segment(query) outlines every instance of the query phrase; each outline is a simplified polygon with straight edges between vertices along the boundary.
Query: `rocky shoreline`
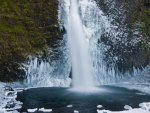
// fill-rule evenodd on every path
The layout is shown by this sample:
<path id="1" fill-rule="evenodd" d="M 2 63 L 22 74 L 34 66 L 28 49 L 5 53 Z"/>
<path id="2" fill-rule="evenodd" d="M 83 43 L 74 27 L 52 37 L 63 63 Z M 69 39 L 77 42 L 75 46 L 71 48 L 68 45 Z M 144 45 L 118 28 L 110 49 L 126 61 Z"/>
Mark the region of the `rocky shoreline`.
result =
<path id="1" fill-rule="evenodd" d="M 4 83 L 0 83 L 0 112 L 5 113 L 20 113 L 16 110 L 21 109 L 23 103 L 16 100 L 17 96 L 17 92 L 23 91 L 21 90 L 14 89 Z"/>

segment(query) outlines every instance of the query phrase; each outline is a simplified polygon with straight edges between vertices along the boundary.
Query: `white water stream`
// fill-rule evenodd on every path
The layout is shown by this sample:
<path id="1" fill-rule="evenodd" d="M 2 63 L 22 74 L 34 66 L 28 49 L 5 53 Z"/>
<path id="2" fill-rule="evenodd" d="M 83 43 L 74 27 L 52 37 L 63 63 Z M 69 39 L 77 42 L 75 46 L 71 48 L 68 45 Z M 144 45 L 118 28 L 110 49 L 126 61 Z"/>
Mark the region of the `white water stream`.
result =
<path id="1" fill-rule="evenodd" d="M 80 88 L 84 89 L 88 89 L 94 86 L 93 81 L 91 69 L 92 69 L 92 64 L 90 62 L 90 57 L 88 47 L 88 40 L 85 35 L 83 29 L 82 23 L 80 18 L 79 11 L 78 1 L 76 0 L 71 0 L 70 10 L 69 14 L 68 23 L 68 40 L 70 48 L 70 52 L 72 65 L 73 83 L 73 87 L 74 87 L 78 89 Z"/>

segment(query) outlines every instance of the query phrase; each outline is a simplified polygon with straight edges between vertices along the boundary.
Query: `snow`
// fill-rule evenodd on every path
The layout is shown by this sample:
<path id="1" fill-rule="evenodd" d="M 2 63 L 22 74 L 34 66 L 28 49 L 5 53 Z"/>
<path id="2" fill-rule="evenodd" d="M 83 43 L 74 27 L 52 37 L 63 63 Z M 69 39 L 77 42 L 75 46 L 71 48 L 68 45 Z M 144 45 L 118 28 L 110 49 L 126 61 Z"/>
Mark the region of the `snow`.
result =
<path id="1" fill-rule="evenodd" d="M 146 103 L 143 103 L 139 104 L 139 108 L 140 107 L 144 110 L 146 110 L 150 112 L 150 102 Z"/>
<path id="2" fill-rule="evenodd" d="M 20 113 L 17 110 L 21 109 L 23 103 L 22 103 L 18 101 L 16 101 L 17 93 L 18 91 L 22 91 L 24 89 L 13 89 L 5 84 L 6 83 L 0 83 L 0 113 Z M 124 106 L 125 110 L 123 111 L 113 111 L 105 110 L 103 109 L 104 110 L 99 110 L 101 107 L 101 109 L 105 106 L 99 105 L 95 106 L 97 107 L 97 113 L 150 113 L 150 102 L 144 102 L 139 104 L 139 108 L 132 108 L 132 106 L 126 105 Z M 39 111 L 44 112 L 52 112 L 52 109 L 49 109 L 41 108 L 38 110 L 38 108 L 33 108 L 35 109 L 28 109 L 28 112 L 34 112 Z M 71 104 L 66 106 L 68 108 L 70 108 L 74 106 Z M 74 109 L 74 113 L 79 113 L 79 111 L 75 110 Z M 141 94 L 140 94 L 138 95 L 143 95 Z"/>
<path id="3" fill-rule="evenodd" d="M 97 105 L 97 108 L 102 108 L 104 106 L 100 105 Z"/>
<path id="4" fill-rule="evenodd" d="M 18 111 L 17 110 L 21 108 L 22 104 L 21 102 L 17 101 L 16 100 L 17 94 L 17 90 L 13 90 L 12 88 L 8 86 L 4 83 L 1 83 L 0 81 L 0 113 L 18 113 Z"/>
<path id="5" fill-rule="evenodd" d="M 39 109 L 35 108 L 33 109 L 29 109 L 26 111 L 31 112 L 35 112 Z"/>
<path id="6" fill-rule="evenodd" d="M 50 109 L 40 108 L 39 111 L 46 112 L 52 112 L 52 109 Z"/>
<path id="7" fill-rule="evenodd" d="M 150 102 L 144 102 L 144 103 L 139 104 L 139 106 L 140 108 L 134 108 L 133 110 L 131 106 L 128 105 L 125 105 L 125 107 L 124 108 L 127 109 L 125 111 L 118 111 L 118 112 L 115 111 L 113 112 L 113 111 L 109 111 L 109 110 L 97 110 L 97 113 L 150 113 Z M 128 109 L 128 110 L 127 110 Z"/>
<path id="8" fill-rule="evenodd" d="M 97 113 L 150 113 L 150 111 L 147 111 L 140 108 L 138 108 L 134 109 L 125 111 L 114 112 L 107 110 L 97 110 Z"/>
<path id="9" fill-rule="evenodd" d="M 74 106 L 72 105 L 67 105 L 66 107 L 70 108 Z"/>
<path id="10" fill-rule="evenodd" d="M 74 113 L 79 113 L 79 111 L 75 110 L 74 109 Z"/>
<path id="11" fill-rule="evenodd" d="M 132 108 L 131 106 L 127 105 L 126 106 L 125 104 L 124 109 L 129 110 L 133 109 Z"/>

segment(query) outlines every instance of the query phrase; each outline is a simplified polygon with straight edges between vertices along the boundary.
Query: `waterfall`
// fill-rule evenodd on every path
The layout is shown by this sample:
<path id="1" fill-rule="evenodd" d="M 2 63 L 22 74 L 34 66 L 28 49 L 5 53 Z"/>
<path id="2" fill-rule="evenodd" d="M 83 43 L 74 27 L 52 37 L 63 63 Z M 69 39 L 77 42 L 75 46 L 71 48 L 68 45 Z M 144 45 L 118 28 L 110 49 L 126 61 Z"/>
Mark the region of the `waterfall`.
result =
<path id="1" fill-rule="evenodd" d="M 120 82 L 124 81 L 128 81 L 131 76 L 131 73 L 127 72 L 124 75 L 115 69 L 115 64 L 112 64 L 108 70 L 107 63 L 104 59 L 106 52 L 110 49 L 112 44 L 117 45 L 117 41 L 123 43 L 127 42 L 127 32 L 126 34 L 127 26 L 123 24 L 126 23 L 123 18 L 126 16 L 123 6 L 118 6 L 121 8 L 116 8 L 115 3 L 116 5 L 116 0 L 107 0 L 103 1 L 107 8 L 108 12 L 112 11 L 111 14 L 106 13 L 97 3 L 96 1 L 101 2 L 98 0 L 59 0 L 58 15 L 58 21 L 61 29 L 65 29 L 66 31 L 63 37 L 63 40 L 59 42 L 60 47 L 55 49 L 59 50 L 61 55 L 58 60 L 54 60 L 50 58 L 45 61 L 38 57 L 31 56 L 29 62 L 25 66 L 27 74 L 27 78 L 24 82 L 24 85 L 28 87 L 41 87 L 60 86 L 64 87 L 65 86 L 70 86 L 71 82 L 72 85 L 78 89 L 79 87 L 83 89 L 87 89 L 92 87 L 95 85 L 101 85 Z M 110 60 L 116 61 L 118 60 L 118 56 L 113 55 L 111 51 L 108 53 L 113 58 Z M 107 45 L 102 42 L 102 39 L 107 42 L 107 38 L 113 42 Z M 68 77 L 72 67 L 72 72 L 73 78 L 72 80 Z M 139 70 L 135 69 L 133 71 L 133 75 L 137 75 L 139 72 Z M 122 22 L 118 23 L 116 20 L 121 17 Z M 137 42 L 133 37 L 133 43 Z M 121 16 L 115 13 L 122 14 Z"/>
<path id="2" fill-rule="evenodd" d="M 77 0 L 71 0 L 70 10 L 69 14 L 68 23 L 68 30 L 67 28 L 68 34 L 68 42 L 70 47 L 70 51 L 72 66 L 73 81 L 73 85 L 75 88 L 79 88 L 86 89 L 90 88 L 94 86 L 93 84 L 93 80 L 91 70 L 91 65 L 89 56 L 90 58 L 88 47 L 88 40 L 85 35 L 83 30 L 83 26 L 81 21 L 79 13 L 79 9 Z"/>
<path id="3" fill-rule="evenodd" d="M 107 63 L 104 59 L 105 59 L 105 54 L 110 48 L 111 44 L 107 45 L 105 45 L 102 41 L 101 43 L 101 38 L 106 34 L 110 34 L 110 37 L 109 35 L 103 40 L 107 40 L 107 38 L 112 41 L 112 45 L 117 43 L 117 40 L 122 40 L 125 42 L 124 40 L 128 40 L 127 39 L 127 33 L 124 31 L 127 30 L 126 25 L 127 24 L 121 25 L 124 27 L 123 28 L 119 26 L 120 24 L 114 19 L 114 15 L 109 15 L 101 9 L 96 2 L 96 0 L 79 0 L 75 1 L 65 0 L 60 0 L 60 10 L 59 20 L 61 20 L 61 25 L 65 27 L 68 32 L 69 47 L 73 49 L 70 50 L 75 52 L 77 53 L 71 53 L 72 58 L 70 62 L 70 65 L 72 62 L 72 66 L 77 66 L 77 63 L 80 62 L 80 64 L 77 68 L 81 69 L 81 64 L 83 62 L 88 61 L 86 66 L 86 70 L 89 68 L 90 72 L 86 72 L 87 74 L 85 79 L 89 78 L 97 85 L 107 84 L 121 82 L 127 80 L 132 76 L 131 73 L 127 72 L 123 74 L 118 71 L 115 66 L 115 64 L 111 64 L 110 68 L 108 68 Z M 83 79 L 79 71 L 75 71 L 75 68 L 73 71 L 73 80 L 74 86 L 76 82 L 78 86 L 80 82 Z M 124 13 L 124 10 L 115 9 L 115 5 L 116 1 L 114 0 L 112 3 L 112 0 L 103 1 L 109 6 L 110 10 L 114 8 L 117 12 L 123 11 Z M 133 76 L 138 74 L 140 70 L 134 69 L 133 72 Z M 112 59 L 114 62 L 118 60 L 118 56 L 114 55 Z M 84 58 L 81 63 L 81 56 L 81 55 L 82 53 L 85 57 Z M 78 43 L 76 39 L 80 37 L 84 37 L 85 38 L 80 39 Z M 121 39 L 121 35 L 125 35 L 126 37 L 122 39 Z M 125 18 L 126 16 L 125 14 L 121 16 L 121 18 Z M 84 53 L 80 51 L 84 51 L 87 52 L 83 54 Z M 79 74 L 80 75 L 78 78 L 76 78 Z M 90 67 L 87 67 L 87 65 L 90 66 Z M 110 55 L 112 54 L 110 51 Z M 83 50 L 82 49 L 84 46 Z M 86 53 L 87 55 L 85 56 Z"/>

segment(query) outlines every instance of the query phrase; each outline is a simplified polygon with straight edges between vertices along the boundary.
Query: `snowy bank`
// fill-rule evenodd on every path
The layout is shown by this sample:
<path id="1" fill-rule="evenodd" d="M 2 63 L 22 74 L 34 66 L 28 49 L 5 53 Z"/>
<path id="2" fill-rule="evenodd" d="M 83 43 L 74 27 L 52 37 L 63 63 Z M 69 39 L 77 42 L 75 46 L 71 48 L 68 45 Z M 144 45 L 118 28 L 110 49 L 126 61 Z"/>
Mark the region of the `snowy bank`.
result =
<path id="1" fill-rule="evenodd" d="M 0 113 L 20 113 L 16 110 L 21 109 L 22 103 L 18 101 L 16 101 L 17 95 L 17 90 L 12 89 L 9 85 L 8 87 L 5 83 L 0 83 Z"/>

